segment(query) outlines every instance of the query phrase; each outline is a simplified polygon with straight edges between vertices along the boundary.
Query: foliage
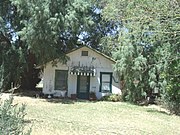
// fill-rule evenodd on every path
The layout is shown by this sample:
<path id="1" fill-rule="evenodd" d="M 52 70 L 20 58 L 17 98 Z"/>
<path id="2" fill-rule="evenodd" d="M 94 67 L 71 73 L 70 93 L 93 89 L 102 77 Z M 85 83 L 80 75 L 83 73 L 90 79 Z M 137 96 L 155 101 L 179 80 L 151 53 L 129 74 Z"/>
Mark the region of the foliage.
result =
<path id="1" fill-rule="evenodd" d="M 10 87 L 9 82 L 14 82 L 16 85 L 19 81 L 20 76 L 23 71 L 22 70 L 22 64 L 20 64 L 21 58 L 23 58 L 19 55 L 21 55 L 21 51 L 20 49 L 16 49 L 15 47 L 10 41 L 7 37 L 9 36 L 2 32 L 0 34 L 0 54 L 1 52 L 0 59 L 0 89 L 2 90 L 6 89 Z"/>
<path id="2" fill-rule="evenodd" d="M 120 94 L 110 94 L 106 96 L 104 96 L 99 100 L 106 101 L 111 101 L 115 102 L 122 101 L 122 98 Z"/>
<path id="3" fill-rule="evenodd" d="M 23 135 L 27 134 L 26 135 L 30 134 L 30 130 L 29 129 L 28 133 L 24 133 L 25 126 L 24 121 L 24 117 L 26 114 L 25 109 L 25 105 L 20 106 L 17 104 L 13 105 L 13 97 L 10 97 L 10 99 L 6 99 L 5 101 L 1 101 L 0 104 L 0 120 L 1 118 L 0 125 L 0 133 L 5 135 L 6 134 L 11 135 L 9 134 L 18 135 Z"/>
<path id="4" fill-rule="evenodd" d="M 144 98 L 151 95 L 153 92 L 158 91 L 170 108 L 170 106 L 174 106 L 173 110 L 175 111 L 180 102 L 179 83 L 179 76 L 180 72 L 179 68 L 180 64 L 179 48 L 180 38 L 180 5 L 179 1 L 175 0 L 135 0 L 131 1 L 127 0 L 118 0 L 120 1 L 113 0 L 111 1 L 107 0 L 103 3 L 105 6 L 103 12 L 104 20 L 110 20 L 119 21 L 124 26 L 119 29 L 118 38 L 115 38 L 113 43 L 115 50 L 112 56 L 118 61 L 115 65 L 114 69 L 119 72 L 122 80 L 125 80 L 125 86 L 123 92 L 127 100 L 135 102 Z"/>
<path id="5" fill-rule="evenodd" d="M 177 82 L 180 82 L 180 78 L 178 77 L 178 73 L 180 73 L 180 61 L 178 60 L 179 61 L 174 61 L 169 67 L 169 71 L 166 76 L 167 79 L 169 80 L 166 86 L 166 90 L 162 96 L 164 103 L 171 112 L 176 114 L 180 115 L 180 88 L 179 90 L 180 86 L 180 83 Z"/>
<path id="6" fill-rule="evenodd" d="M 69 1 L 59 0 L 43 0 L 35 1 L 13 0 L 12 2 L 17 8 L 18 14 L 19 12 L 21 19 L 22 17 L 21 23 L 25 26 L 20 30 L 18 31 L 18 35 L 25 41 L 31 51 L 37 56 L 40 63 L 45 63 L 57 58 L 62 62 L 65 62 L 67 59 L 64 54 L 67 51 L 78 46 L 79 43 L 85 43 L 95 48 L 98 48 L 97 44 L 99 43 L 100 38 L 107 34 L 108 32 L 110 33 L 113 29 L 115 27 L 113 23 L 107 22 L 102 21 L 100 10 L 95 2 L 83 0 L 73 0 Z"/>
<path id="7" fill-rule="evenodd" d="M 99 45 L 101 37 L 105 36 L 113 32 L 116 27 L 115 23 L 108 21 L 103 21 L 101 14 L 101 7 L 96 0 L 96 2 L 92 0 L 88 1 L 84 0 L 40 0 L 36 1 L 28 0 L 1 0 L 0 3 L 0 52 L 2 55 L 0 59 L 1 74 L 0 75 L 2 88 L 5 89 L 11 85 L 8 85 L 13 81 L 15 85 L 20 84 L 23 89 L 34 89 L 36 84 L 39 80 L 38 81 L 39 70 L 34 69 L 34 66 L 38 65 L 42 65 L 50 61 L 55 59 L 61 62 L 65 62 L 69 59 L 64 54 L 71 49 L 79 46 L 83 44 L 86 44 L 96 49 L 102 50 Z M 56 64 L 57 61 L 53 61 L 52 64 Z M 4 44 L 8 44 L 5 48 Z"/>
<path id="8" fill-rule="evenodd" d="M 21 84 L 22 77 L 23 78 L 25 78 L 21 75 L 26 71 L 30 69 L 28 66 L 28 57 L 29 53 L 27 50 L 27 46 L 25 46 L 23 42 L 20 39 L 20 37 L 17 37 L 16 32 L 22 28 L 20 21 L 19 15 L 18 15 L 16 7 L 8 0 L 1 0 L 0 3 L 0 54 L 1 52 L 0 59 L 0 81 L 1 79 L 0 88 L 1 90 L 5 90 L 10 88 L 10 83 L 13 82 L 14 86 Z"/>

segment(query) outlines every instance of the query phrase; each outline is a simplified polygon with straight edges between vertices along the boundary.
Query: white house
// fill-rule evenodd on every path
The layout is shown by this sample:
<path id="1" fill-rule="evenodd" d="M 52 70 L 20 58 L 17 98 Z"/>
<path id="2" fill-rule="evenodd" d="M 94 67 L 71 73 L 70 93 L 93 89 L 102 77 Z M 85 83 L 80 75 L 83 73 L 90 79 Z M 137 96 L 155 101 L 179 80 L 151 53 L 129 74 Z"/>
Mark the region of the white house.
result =
<path id="1" fill-rule="evenodd" d="M 89 95 L 90 91 L 95 93 L 97 98 L 99 99 L 100 98 L 108 93 L 121 94 L 120 86 L 117 75 L 116 74 L 113 70 L 113 65 L 115 61 L 109 57 L 93 49 L 86 46 L 82 46 L 84 47 L 77 48 L 66 54 L 70 59 L 66 64 L 59 63 L 58 62 L 56 66 L 52 66 L 51 62 L 47 63 L 45 67 L 44 66 L 43 81 L 43 93 L 46 94 L 53 94 L 54 96 L 58 96 L 63 95 L 63 97 L 66 92 L 68 97 L 76 96 L 77 98 L 82 99 L 89 99 Z"/>

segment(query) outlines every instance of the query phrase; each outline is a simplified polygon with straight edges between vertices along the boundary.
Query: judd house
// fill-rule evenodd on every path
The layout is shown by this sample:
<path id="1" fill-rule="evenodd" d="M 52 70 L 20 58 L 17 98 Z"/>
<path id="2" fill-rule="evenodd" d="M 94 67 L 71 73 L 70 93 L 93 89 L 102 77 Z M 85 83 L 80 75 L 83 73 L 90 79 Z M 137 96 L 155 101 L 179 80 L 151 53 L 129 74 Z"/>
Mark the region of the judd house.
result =
<path id="1" fill-rule="evenodd" d="M 120 85 L 118 78 L 116 74 L 113 70 L 113 65 L 115 61 L 109 57 L 93 49 L 86 46 L 85 46 L 78 48 L 66 54 L 70 59 L 68 60 L 66 64 L 59 63 L 58 62 L 56 66 L 52 66 L 51 62 L 47 63 L 45 67 L 44 66 L 43 81 L 43 93 L 48 95 L 61 96 L 65 96 L 65 94 L 69 97 L 76 97 L 80 99 L 88 99 L 90 93 L 95 93 L 96 97 L 99 99 L 103 96 L 110 93 L 119 94 L 121 94 Z"/>

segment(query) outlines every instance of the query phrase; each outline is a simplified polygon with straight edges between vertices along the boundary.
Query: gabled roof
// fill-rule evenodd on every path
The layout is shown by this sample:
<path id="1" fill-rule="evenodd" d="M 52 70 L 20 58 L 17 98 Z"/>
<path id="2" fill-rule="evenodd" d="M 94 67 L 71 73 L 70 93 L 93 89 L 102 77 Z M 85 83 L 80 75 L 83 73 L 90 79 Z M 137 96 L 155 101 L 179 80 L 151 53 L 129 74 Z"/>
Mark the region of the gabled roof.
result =
<path id="1" fill-rule="evenodd" d="M 71 53 L 72 52 L 76 51 L 84 47 L 85 47 L 95 52 L 100 55 L 113 62 L 113 63 L 117 62 L 115 60 L 101 52 L 96 50 L 97 49 L 94 49 L 88 46 L 83 45 L 83 46 L 78 47 L 71 50 L 66 53 L 67 54 Z M 38 65 L 34 68 L 38 69 L 42 68 L 44 65 Z"/>
<path id="2" fill-rule="evenodd" d="M 84 47 L 85 47 L 95 52 L 109 60 L 115 63 L 116 61 L 112 58 L 99 51 L 97 51 L 97 50 L 92 48 L 88 46 L 81 46 L 77 48 L 75 48 L 67 52 L 66 54 L 68 54 L 75 51 L 80 49 Z"/>

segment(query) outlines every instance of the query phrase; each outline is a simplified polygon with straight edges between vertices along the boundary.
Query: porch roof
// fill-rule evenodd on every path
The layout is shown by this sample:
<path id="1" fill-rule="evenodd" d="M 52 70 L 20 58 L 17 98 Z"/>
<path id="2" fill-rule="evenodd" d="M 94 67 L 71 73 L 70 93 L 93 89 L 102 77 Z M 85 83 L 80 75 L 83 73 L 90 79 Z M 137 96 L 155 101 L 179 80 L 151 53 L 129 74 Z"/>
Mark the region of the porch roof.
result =
<path id="1" fill-rule="evenodd" d="M 96 70 L 92 65 L 91 67 L 85 66 L 73 66 L 70 70 L 70 74 L 75 75 L 90 76 L 95 76 L 96 74 Z"/>

